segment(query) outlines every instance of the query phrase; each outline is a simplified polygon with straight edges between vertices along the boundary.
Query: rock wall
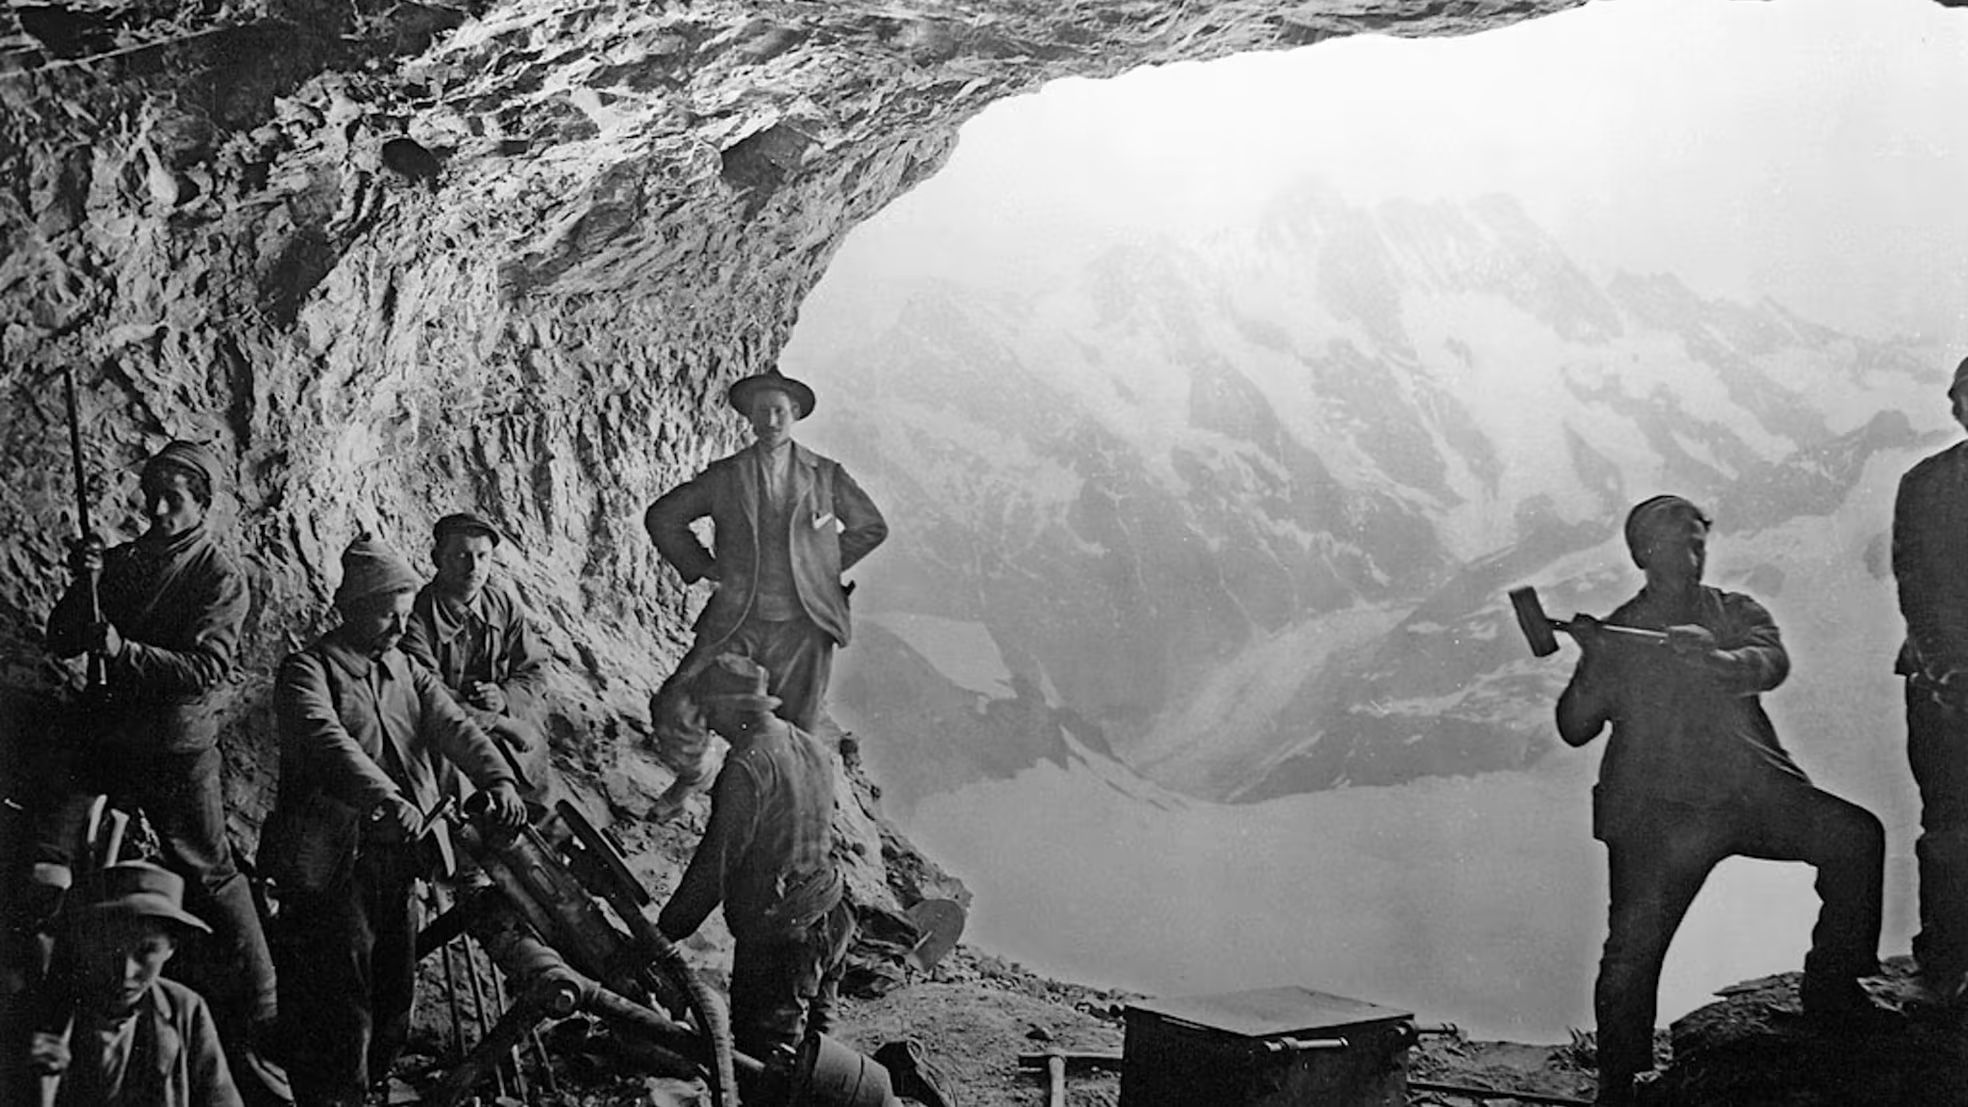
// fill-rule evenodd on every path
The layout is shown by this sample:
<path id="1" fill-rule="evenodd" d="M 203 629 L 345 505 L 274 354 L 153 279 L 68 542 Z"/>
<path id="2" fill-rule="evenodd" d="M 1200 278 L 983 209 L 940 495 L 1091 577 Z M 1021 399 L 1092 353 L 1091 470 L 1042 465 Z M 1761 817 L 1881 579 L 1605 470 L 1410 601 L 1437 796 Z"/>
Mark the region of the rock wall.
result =
<path id="1" fill-rule="evenodd" d="M 130 534 L 135 461 L 173 436 L 215 440 L 232 473 L 215 513 L 255 595 L 227 742 L 238 827 L 249 839 L 269 796 L 273 741 L 265 707 L 272 666 L 325 625 L 340 547 L 363 526 L 421 557 L 430 520 L 465 506 L 491 514 L 513 537 L 502 568 L 549 630 L 561 693 L 554 743 L 571 768 L 606 772 L 635 740 L 645 697 L 683 647 L 691 602 L 641 534 L 640 511 L 658 493 L 741 440 L 720 399 L 726 382 L 771 363 L 832 252 L 851 227 L 943 164 L 961 122 L 990 102 L 1062 76 L 1107 76 L 1132 66 L 1294 46 L 1355 32 L 1455 35 L 1569 6 L 1577 0 L 1179 3 L 982 0 L 894 5 L 576 0 L 466 4 L 229 0 L 182 10 L 157 5 L 13 6 L 0 15 L 0 557 L 0 727 L 29 746 L 47 739 L 48 704 L 69 674 L 44 658 L 39 625 L 63 583 L 61 552 L 76 526 L 59 369 L 75 371 L 98 531 Z"/>

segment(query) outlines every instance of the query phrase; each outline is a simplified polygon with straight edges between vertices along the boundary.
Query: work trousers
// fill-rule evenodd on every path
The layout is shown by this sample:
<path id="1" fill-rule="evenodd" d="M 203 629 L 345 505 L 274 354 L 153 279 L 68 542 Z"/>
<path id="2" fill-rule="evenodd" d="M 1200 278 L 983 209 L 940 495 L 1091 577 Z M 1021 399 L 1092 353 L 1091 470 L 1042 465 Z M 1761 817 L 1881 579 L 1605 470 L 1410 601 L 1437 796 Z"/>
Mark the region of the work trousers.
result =
<path id="1" fill-rule="evenodd" d="M 1922 800 L 1921 834 L 1916 843 L 1920 929 L 1913 941 L 1913 953 L 1923 973 L 1949 978 L 1968 970 L 1968 712 L 1949 709 L 1910 680 L 1906 690 L 1909 763 Z"/>
<path id="2" fill-rule="evenodd" d="M 282 1033 L 296 1107 L 359 1107 L 370 1083 L 385 1078 L 407 1040 L 416 982 L 416 942 L 422 919 L 416 896 L 420 866 L 416 848 L 406 845 L 365 843 L 349 876 L 337 885 L 316 893 L 284 893 L 273 931 L 278 958 Z"/>
<path id="3" fill-rule="evenodd" d="M 1664 805 L 1640 825 L 1620 828 L 1607 840 L 1610 882 L 1609 930 L 1594 991 L 1600 1083 L 1602 1089 L 1651 1069 L 1659 978 L 1667 950 L 1692 900 L 1715 865 L 1732 856 L 1809 863 L 1818 869 L 1815 886 L 1822 904 L 1805 964 L 1806 978 L 1831 984 L 1876 972 L 1883 892 L 1884 832 L 1880 822 L 1866 810 L 1793 777 L 1781 776 L 1763 784 L 1760 795 L 1712 809 Z"/>
<path id="4" fill-rule="evenodd" d="M 735 944 L 730 982 L 730 1015 L 735 1049 L 778 1068 L 789 1062 L 808 1033 L 825 1033 L 832 1025 L 844 959 L 856 929 L 851 908 L 844 899 L 815 922 L 791 934 L 759 938 L 739 938 Z M 741 1089 L 741 1100 L 749 1104 L 757 1097 Z M 764 1102 L 771 1103 L 777 1090 L 765 1092 Z"/>
<path id="5" fill-rule="evenodd" d="M 774 714 L 811 734 L 817 732 L 830 679 L 834 645 L 832 637 L 806 617 L 768 621 L 748 617 L 731 636 L 717 646 L 717 653 L 732 652 L 751 658 L 769 671 L 768 692 L 783 701 Z"/>
<path id="6" fill-rule="evenodd" d="M 159 838 L 162 865 L 185 878 L 187 910 L 212 926 L 212 936 L 188 948 L 173 969 L 210 1002 L 221 1033 L 229 1044 L 245 1041 L 251 1025 L 274 1019 L 277 1001 L 274 965 L 247 879 L 236 866 L 226 831 L 221 752 L 216 746 L 185 752 L 153 752 L 122 745 L 105 746 L 81 745 L 68 768 L 69 787 L 59 795 L 40 831 L 35 860 L 75 866 L 71 851 L 83 837 L 88 809 L 96 794 L 107 794 L 113 806 L 133 814 L 140 811 Z"/>

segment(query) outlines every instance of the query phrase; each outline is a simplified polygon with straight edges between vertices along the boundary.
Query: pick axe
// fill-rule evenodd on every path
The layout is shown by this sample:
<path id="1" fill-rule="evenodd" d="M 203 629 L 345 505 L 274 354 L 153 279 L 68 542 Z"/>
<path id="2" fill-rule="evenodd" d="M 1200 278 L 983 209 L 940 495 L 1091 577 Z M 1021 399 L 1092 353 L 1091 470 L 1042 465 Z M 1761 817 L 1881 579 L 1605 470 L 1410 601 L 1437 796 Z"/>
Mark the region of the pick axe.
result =
<path id="1" fill-rule="evenodd" d="M 1508 595 L 1519 626 L 1534 656 L 1544 657 L 1556 652 L 1558 647 L 1554 631 L 1563 631 L 1576 637 L 1577 620 L 1553 620 L 1545 613 L 1534 587 L 1524 586 L 1509 591 Z M 1664 632 L 1599 622 L 1598 630 L 1623 638 L 1651 645 L 1665 645 L 1668 637 Z"/>

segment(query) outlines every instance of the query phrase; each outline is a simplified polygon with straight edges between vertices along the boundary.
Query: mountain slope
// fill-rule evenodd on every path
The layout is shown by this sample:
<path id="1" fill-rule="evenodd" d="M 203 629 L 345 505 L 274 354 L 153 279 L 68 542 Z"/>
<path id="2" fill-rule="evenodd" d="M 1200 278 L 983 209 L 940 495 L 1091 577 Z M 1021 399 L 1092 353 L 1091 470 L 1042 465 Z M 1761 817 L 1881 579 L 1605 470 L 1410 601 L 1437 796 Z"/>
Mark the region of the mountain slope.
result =
<path id="1" fill-rule="evenodd" d="M 1355 207 L 1311 181 L 1281 193 L 1256 223 L 1204 242 L 1122 239 L 1048 265 L 1068 278 L 993 288 L 935 279 L 880 287 L 844 271 L 817 292 L 785 363 L 827 391 L 814 433 L 880 495 L 896 533 L 866 569 L 868 614 L 927 616 L 981 629 L 1009 671 L 1052 710 L 1069 710 L 1133 769 L 1170 788 L 1208 798 L 1239 798 L 1525 765 L 1548 748 L 1546 669 L 1526 670 L 1501 594 L 1525 580 L 1565 586 L 1564 564 L 1591 578 L 1552 597 L 1612 602 L 1624 557 L 1616 525 L 1630 501 L 1670 488 L 1712 505 L 1725 536 L 1854 510 L 1851 491 L 1874 458 L 1910 459 L 1944 424 L 1930 366 L 1916 352 L 1819 328 L 1776 305 L 1706 301 L 1669 276 L 1592 278 L 1510 200 Z M 868 717 L 892 715 L 928 684 L 892 675 L 843 684 L 837 697 Z M 1017 748 L 1028 736 L 990 740 L 1006 756 L 962 755 L 982 771 L 1003 773 L 1042 754 Z"/>

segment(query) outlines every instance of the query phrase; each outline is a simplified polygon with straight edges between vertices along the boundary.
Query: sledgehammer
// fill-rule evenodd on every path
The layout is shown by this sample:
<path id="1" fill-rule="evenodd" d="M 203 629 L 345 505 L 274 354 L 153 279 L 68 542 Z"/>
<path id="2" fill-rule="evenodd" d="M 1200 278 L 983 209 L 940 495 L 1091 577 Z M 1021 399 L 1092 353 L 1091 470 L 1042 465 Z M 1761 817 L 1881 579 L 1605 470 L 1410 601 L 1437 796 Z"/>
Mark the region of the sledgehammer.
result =
<path id="1" fill-rule="evenodd" d="M 1524 586 L 1509 591 L 1508 595 L 1518 623 L 1534 656 L 1545 657 L 1557 651 L 1558 647 L 1554 630 L 1574 634 L 1575 621 L 1553 620 L 1544 612 L 1534 587 Z M 1598 630 L 1653 645 L 1665 645 L 1668 636 L 1663 632 L 1599 622 Z"/>

